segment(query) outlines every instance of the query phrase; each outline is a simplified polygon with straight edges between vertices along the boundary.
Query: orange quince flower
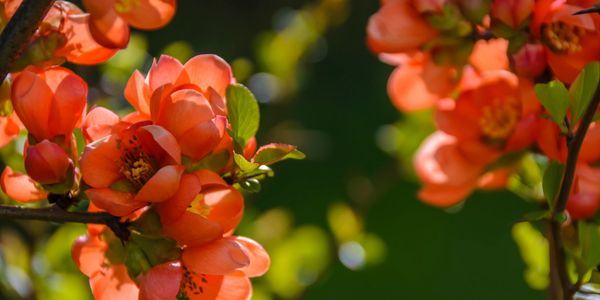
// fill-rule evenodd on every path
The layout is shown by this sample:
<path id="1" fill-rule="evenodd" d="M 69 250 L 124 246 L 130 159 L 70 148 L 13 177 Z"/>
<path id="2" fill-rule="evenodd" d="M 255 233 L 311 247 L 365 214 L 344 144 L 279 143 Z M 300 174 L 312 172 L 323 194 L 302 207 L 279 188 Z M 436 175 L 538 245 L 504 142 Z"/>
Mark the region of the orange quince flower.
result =
<path id="1" fill-rule="evenodd" d="M 474 159 L 481 160 L 487 164 L 506 152 L 520 150 L 535 142 L 536 134 L 535 129 L 537 116 L 540 106 L 533 92 L 533 87 L 531 82 L 525 79 L 520 79 L 512 73 L 504 70 L 492 70 L 481 73 L 479 78 L 463 89 L 456 100 L 446 99 L 438 103 L 435 119 L 439 129 L 457 138 L 464 151 Z"/>
<path id="2" fill-rule="evenodd" d="M 268 270 L 270 263 L 269 257 L 263 247 L 254 241 L 243 237 L 226 237 L 203 245 L 185 248 L 180 260 L 165 262 L 154 266 L 140 275 L 134 280 L 129 277 L 126 266 L 121 264 L 112 264 L 106 256 L 108 245 L 101 235 L 90 232 L 88 236 L 83 236 L 76 240 L 72 249 L 72 257 L 78 267 L 89 279 L 95 299 L 99 300 L 120 299 L 134 299 L 153 300 L 174 299 L 178 297 L 187 297 L 187 299 L 248 299 L 252 291 L 252 287 L 249 277 L 261 276 Z"/>
<path id="3" fill-rule="evenodd" d="M 210 153 L 225 137 L 226 117 L 225 93 L 228 86 L 235 81 L 230 67 L 224 60 L 214 55 L 199 55 L 192 58 L 184 65 L 174 58 L 163 55 L 153 65 L 145 78 L 137 70 L 130 78 L 125 89 L 125 97 L 136 109 L 140 117 L 151 119 L 155 124 L 163 127 L 173 134 L 181 147 L 182 153 L 195 160 L 203 157 Z"/>
<path id="4" fill-rule="evenodd" d="M 91 32 L 95 40 L 102 45 L 108 48 L 125 48 L 128 43 L 130 35 L 130 26 L 140 29 L 150 30 L 160 28 L 164 26 L 171 20 L 174 15 L 176 7 L 176 0 L 84 0 L 83 4 L 89 12 L 91 16 L 89 26 Z"/>
<path id="5" fill-rule="evenodd" d="M 24 203 L 35 202 L 46 198 L 48 194 L 42 189 L 40 185 L 27 175 L 22 173 L 13 171 L 8 165 L 3 171 L 0 180 L 0 182 L 3 192 L 7 194 L 13 200 Z"/>
<path id="6" fill-rule="evenodd" d="M 587 63 L 600 60 L 600 35 L 598 31 L 600 23 L 600 16 L 592 15 L 574 15 L 572 14 L 587 7 L 582 7 L 565 3 L 565 0 L 542 0 L 536 2 L 530 29 L 533 36 L 540 39 L 545 46 L 549 66 L 558 79 L 567 83 L 571 83 Z"/>
<path id="7" fill-rule="evenodd" d="M 34 145 L 27 146 L 24 157 L 27 173 L 32 179 L 41 184 L 54 184 L 62 182 L 67 179 L 66 177 L 69 170 L 73 171 L 73 163 L 63 148 L 56 144 L 47 140 L 43 140 L 43 141 Z"/>
<path id="8" fill-rule="evenodd" d="M 158 202 L 165 201 L 171 197 L 177 192 L 184 167 L 180 165 L 181 161 L 181 150 L 173 135 L 163 128 L 146 121 L 133 124 L 123 122 L 118 124 L 110 135 L 105 136 L 86 146 L 80 163 L 83 180 L 92 187 L 86 190 L 86 194 L 94 205 L 114 215 L 125 216 L 146 205 L 150 202 Z"/>
<path id="9" fill-rule="evenodd" d="M 18 74 L 15 78 L 12 90 L 12 103 L 14 110 L 28 131 L 31 137 L 37 142 L 47 139 L 51 141 L 58 137 L 70 139 L 74 128 L 80 123 L 85 111 L 88 86 L 85 81 L 68 69 L 60 67 L 52 67 L 44 70 L 31 67 Z"/>

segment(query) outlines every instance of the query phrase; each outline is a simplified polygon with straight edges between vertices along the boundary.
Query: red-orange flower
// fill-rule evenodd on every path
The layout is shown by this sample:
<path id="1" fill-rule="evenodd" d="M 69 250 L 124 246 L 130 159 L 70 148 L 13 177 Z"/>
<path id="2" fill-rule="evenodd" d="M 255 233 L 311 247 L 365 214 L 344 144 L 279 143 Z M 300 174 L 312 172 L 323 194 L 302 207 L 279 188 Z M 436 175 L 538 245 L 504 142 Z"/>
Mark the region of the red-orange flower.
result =
<path id="1" fill-rule="evenodd" d="M 142 207 L 148 203 L 165 201 L 174 195 L 179 187 L 179 182 L 184 169 L 181 165 L 181 150 L 173 135 L 163 128 L 148 122 L 139 122 L 131 125 L 124 122 L 115 125 L 111 134 L 97 140 L 86 147 L 82 156 L 80 165 L 83 179 L 91 188 L 86 190 L 86 194 L 94 205 L 117 216 L 125 216 Z"/>
<path id="2" fill-rule="evenodd" d="M 89 25 L 90 30 L 95 40 L 102 45 L 109 48 L 125 48 L 128 44 L 130 33 L 129 26 L 146 30 L 157 29 L 166 25 L 172 18 L 175 12 L 176 4 L 176 0 L 138 0 L 134 1 L 112 0 L 83 0 L 84 5 L 91 15 Z"/>
<path id="3" fill-rule="evenodd" d="M 439 129 L 451 135 L 455 136 L 468 154 L 487 163 L 494 161 L 498 156 L 508 151 L 514 151 L 522 149 L 532 144 L 536 137 L 535 130 L 536 121 L 540 106 L 533 92 L 532 83 L 524 79 L 520 79 L 512 73 L 502 70 L 482 72 L 478 80 L 462 91 L 456 101 L 448 99 L 440 102 L 435 117 Z"/>
<path id="4" fill-rule="evenodd" d="M 214 55 L 199 55 L 192 58 L 184 65 L 172 57 L 163 55 L 151 68 L 145 78 L 140 72 L 136 71 L 128 81 L 125 91 L 125 97 L 136 109 L 140 117 L 150 119 L 157 125 L 162 126 L 175 136 L 180 146 L 183 154 L 195 160 L 205 156 L 213 151 L 225 137 L 226 120 L 225 91 L 230 84 L 235 82 L 230 66 L 222 59 Z"/>
<path id="5" fill-rule="evenodd" d="M 564 0 L 543 0 L 536 2 L 530 29 L 534 37 L 541 39 L 545 47 L 549 65 L 556 77 L 562 81 L 569 83 L 573 82 L 576 77 L 586 64 L 590 62 L 600 60 L 600 34 L 598 30 L 600 23 L 600 16 L 584 15 L 572 15 L 583 8 L 575 5 L 566 4 Z"/>
<path id="6" fill-rule="evenodd" d="M 154 266 L 133 280 L 129 276 L 125 265 L 112 263 L 106 256 L 108 245 L 101 235 L 91 233 L 87 236 L 80 237 L 73 246 L 72 255 L 81 272 L 90 278 L 90 283 L 95 299 L 99 300 L 126 299 L 162 300 L 167 299 L 173 299 L 177 296 L 189 299 L 249 299 L 252 291 L 251 283 L 248 277 L 260 276 L 266 272 L 270 264 L 269 256 L 259 244 L 252 240 L 241 237 L 228 237 L 220 239 L 198 246 L 185 248 L 182 257 L 178 260 L 165 262 Z"/>

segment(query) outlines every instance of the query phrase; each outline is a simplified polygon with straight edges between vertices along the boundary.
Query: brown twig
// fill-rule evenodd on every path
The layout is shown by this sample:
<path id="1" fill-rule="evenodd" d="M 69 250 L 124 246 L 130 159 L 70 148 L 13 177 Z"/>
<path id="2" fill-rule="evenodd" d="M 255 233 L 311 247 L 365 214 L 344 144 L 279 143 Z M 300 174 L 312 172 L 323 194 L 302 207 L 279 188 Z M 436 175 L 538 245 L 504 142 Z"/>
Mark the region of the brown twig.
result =
<path id="1" fill-rule="evenodd" d="M 23 51 L 31 39 L 46 14 L 53 4 L 55 0 L 24 0 L 16 12 L 2 32 L 0 36 L 0 83 L 4 81 L 11 67 Z"/>
<path id="2" fill-rule="evenodd" d="M 565 264 L 565 251 L 563 246 L 560 228 L 561 225 L 558 219 L 564 212 L 570 194 L 574 179 L 579 154 L 583 141 L 592 122 L 596 111 L 600 102 L 600 88 L 597 88 L 592 101 L 587 108 L 574 135 L 567 142 L 568 152 L 565 168 L 563 174 L 559 192 L 550 213 L 549 226 L 548 232 L 549 236 L 551 274 L 551 291 L 552 299 L 571 300 L 573 295 L 572 287 Z"/>
<path id="3" fill-rule="evenodd" d="M 115 234 L 119 238 L 124 241 L 128 239 L 130 234 L 126 223 L 122 223 L 118 217 L 105 213 L 77 212 L 69 212 L 55 205 L 44 208 L 26 208 L 15 206 L 0 205 L 0 219 L 7 218 L 13 219 L 36 220 L 58 222 L 71 222 L 89 224 L 102 224 L 108 226 Z"/>

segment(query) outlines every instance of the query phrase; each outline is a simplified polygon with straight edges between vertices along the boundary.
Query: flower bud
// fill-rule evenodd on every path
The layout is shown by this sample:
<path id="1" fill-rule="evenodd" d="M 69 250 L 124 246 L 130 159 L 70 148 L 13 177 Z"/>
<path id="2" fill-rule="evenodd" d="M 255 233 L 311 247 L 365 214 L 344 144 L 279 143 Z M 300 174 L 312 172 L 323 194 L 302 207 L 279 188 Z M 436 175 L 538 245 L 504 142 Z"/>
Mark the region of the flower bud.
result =
<path id="1" fill-rule="evenodd" d="M 534 0 L 497 0 L 493 2 L 491 9 L 491 14 L 492 18 L 500 21 L 505 24 L 515 28 L 519 27 L 531 13 L 533 10 Z"/>
<path id="2" fill-rule="evenodd" d="M 529 78 L 534 78 L 541 74 L 545 69 L 547 65 L 546 55 L 543 48 L 542 44 L 525 44 L 519 51 L 512 55 L 511 60 L 512 64 L 517 75 Z"/>
<path id="3" fill-rule="evenodd" d="M 54 184 L 59 183 L 65 180 L 68 170 L 71 165 L 71 161 L 65 151 L 58 145 L 47 140 L 45 140 L 37 144 L 28 147 L 25 159 L 25 167 L 30 177 L 39 183 L 44 184 Z"/>

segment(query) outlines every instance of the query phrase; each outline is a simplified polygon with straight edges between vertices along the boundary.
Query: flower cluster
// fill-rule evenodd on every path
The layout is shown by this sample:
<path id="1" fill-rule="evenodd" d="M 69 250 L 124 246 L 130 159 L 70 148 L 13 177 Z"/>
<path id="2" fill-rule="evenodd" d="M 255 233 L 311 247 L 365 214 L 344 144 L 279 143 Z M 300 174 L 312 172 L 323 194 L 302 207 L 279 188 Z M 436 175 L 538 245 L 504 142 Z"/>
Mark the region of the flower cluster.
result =
<path id="1" fill-rule="evenodd" d="M 16 202 L 29 203 L 47 199 L 63 209 L 86 207 L 88 212 L 113 216 L 126 231 L 119 231 L 107 224 L 90 224 L 87 234 L 76 241 L 72 250 L 73 259 L 89 280 L 95 299 L 249 299 L 252 289 L 249 278 L 264 275 L 270 264 L 269 256 L 260 244 L 250 239 L 232 235 L 244 215 L 244 190 L 254 192 L 261 186 L 259 180 L 273 175 L 268 165 L 290 158 L 299 159 L 304 155 L 291 145 L 270 144 L 257 149 L 258 105 L 251 92 L 236 82 L 229 64 L 216 55 L 197 55 L 183 64 L 171 56 L 161 56 L 145 75 L 136 70 L 125 86 L 124 95 L 135 111 L 122 117 L 104 107 L 87 108 L 88 84 L 72 71 L 59 65 L 64 61 L 81 64 L 95 64 L 105 61 L 129 42 L 129 26 L 144 29 L 154 29 L 165 25 L 174 16 L 175 0 L 82 1 L 90 13 L 85 13 L 73 4 L 65 1 L 55 1 L 9 77 L 0 88 L 0 145 L 5 146 L 25 128 L 28 135 L 23 150 L 24 170 L 4 169 L 0 181 L 3 191 Z M 14 15 L 21 1 L 0 0 L 2 25 Z"/>
<path id="2" fill-rule="evenodd" d="M 600 14 L 574 14 L 595 5 L 595 1 L 575 0 L 522 0 L 466 1 L 390 0 L 382 2 L 381 8 L 369 19 L 367 43 L 371 50 L 379 55 L 381 60 L 397 66 L 388 80 L 388 92 L 393 104 L 404 113 L 431 108 L 437 130 L 422 143 L 415 156 L 414 163 L 417 175 L 423 184 L 418 197 L 431 205 L 445 207 L 461 203 L 475 188 L 504 188 L 519 170 L 520 159 L 533 153 L 538 162 L 553 160 L 564 163 L 567 157 L 567 139 L 578 126 L 582 110 L 577 108 L 585 76 L 582 72 L 587 69 L 588 75 L 596 71 L 597 65 L 585 66 L 600 59 Z M 600 171 L 597 167 L 600 155 L 597 149 L 600 141 L 597 121 L 592 124 L 583 144 L 578 162 L 575 184 L 566 208 L 573 219 L 592 217 L 600 205 L 599 177 Z"/>

